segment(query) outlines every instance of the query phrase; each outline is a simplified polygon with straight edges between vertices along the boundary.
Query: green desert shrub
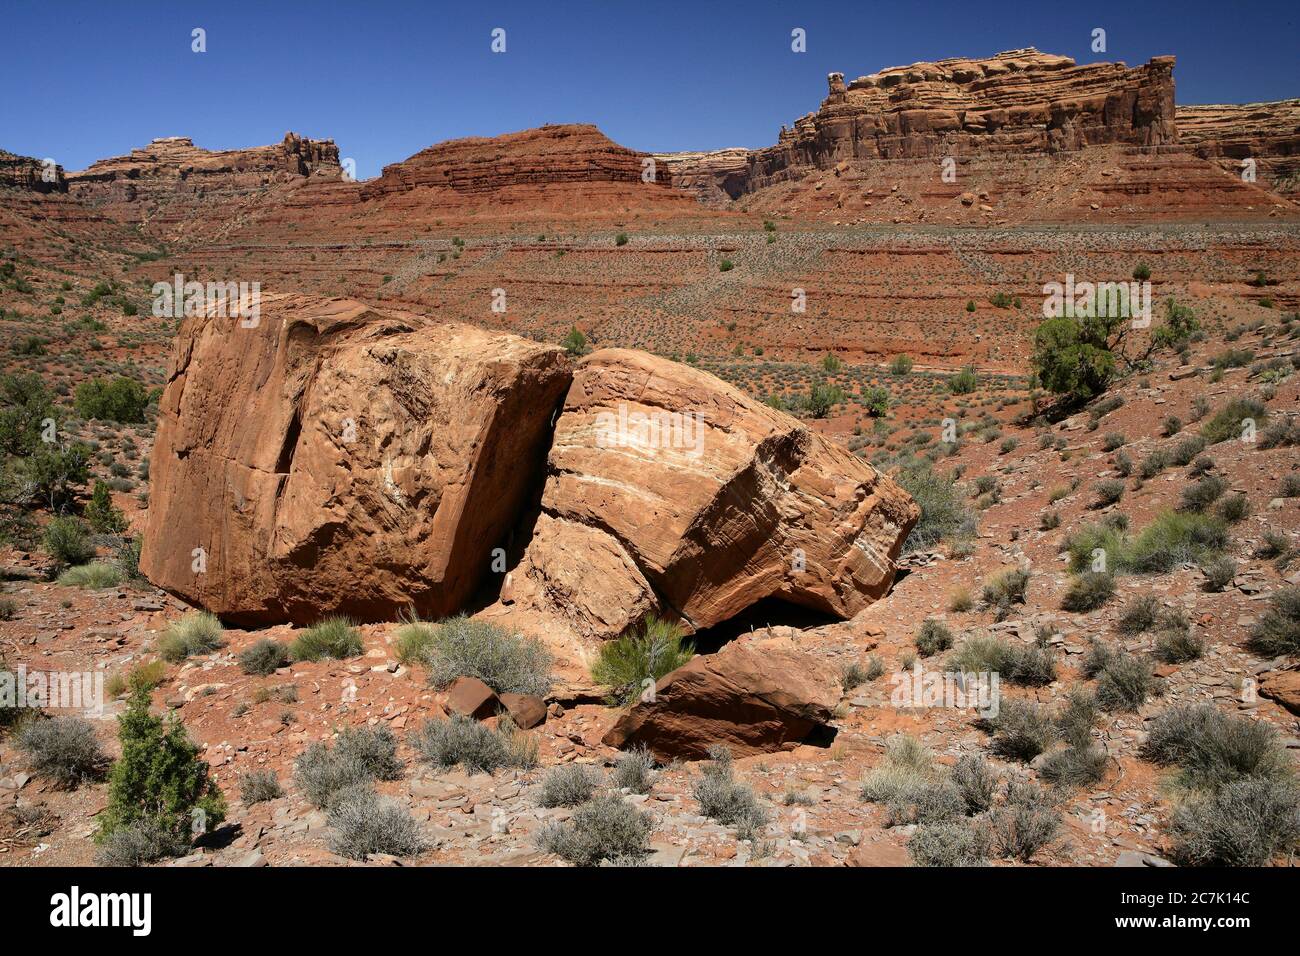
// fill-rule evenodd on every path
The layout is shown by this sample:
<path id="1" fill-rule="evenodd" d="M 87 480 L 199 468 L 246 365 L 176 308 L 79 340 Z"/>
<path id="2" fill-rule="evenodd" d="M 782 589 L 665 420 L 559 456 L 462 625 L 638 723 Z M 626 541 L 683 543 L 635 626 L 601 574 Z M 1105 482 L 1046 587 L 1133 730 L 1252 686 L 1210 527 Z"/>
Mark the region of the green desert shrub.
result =
<path id="1" fill-rule="evenodd" d="M 928 657 L 951 648 L 954 640 L 952 632 L 945 624 L 932 618 L 925 618 L 915 638 L 915 643 L 919 653 L 924 657 Z"/>
<path id="2" fill-rule="evenodd" d="M 361 655 L 363 647 L 360 633 L 349 619 L 337 616 L 328 618 L 298 634 L 290 644 L 289 653 L 294 661 L 318 661 L 324 658 L 342 659 Z"/>
<path id="3" fill-rule="evenodd" d="M 193 835 L 209 831 L 224 821 L 226 808 L 222 793 L 210 776 L 208 764 L 197 757 L 199 752 L 175 714 L 163 718 L 150 714 L 150 693 L 142 684 L 132 690 L 126 711 L 118 718 L 121 755 L 110 772 L 108 806 L 102 814 L 96 838 L 109 853 L 123 841 L 130 843 L 143 834 L 152 836 L 148 845 L 173 847 L 188 845 Z M 132 832 L 117 838 L 124 829 Z"/>
<path id="4" fill-rule="evenodd" d="M 412 612 L 410 615 L 404 618 L 395 635 L 395 653 L 399 662 L 408 666 L 424 663 L 435 637 L 436 625 L 421 620 Z"/>
<path id="5" fill-rule="evenodd" d="M 1228 536 L 1222 521 L 1215 517 L 1193 512 L 1162 511 L 1137 536 L 1130 536 L 1119 528 L 1102 524 L 1087 525 L 1069 538 L 1065 545 L 1070 557 L 1070 569 L 1076 573 L 1091 569 L 1097 551 L 1105 552 L 1107 568 L 1110 572 L 1147 573 L 1166 573 L 1182 563 L 1198 563 L 1218 555 L 1228 545 Z"/>
<path id="6" fill-rule="evenodd" d="M 85 381 L 76 387 L 75 405 L 78 416 L 85 419 L 99 419 L 123 423 L 139 423 L 145 420 L 144 412 L 149 402 L 149 392 L 139 381 L 122 376 L 111 379 L 96 378 Z"/>
<path id="7" fill-rule="evenodd" d="M 49 521 L 44 532 L 44 544 L 46 551 L 62 565 L 71 566 L 86 564 L 95 558 L 95 548 L 85 525 L 80 519 L 70 516 L 56 516 Z"/>
<path id="8" fill-rule="evenodd" d="M 564 807 L 575 807 L 588 801 L 601 788 L 603 781 L 601 774 L 594 768 L 585 764 L 571 763 L 554 767 L 544 776 L 538 801 L 541 806 L 549 808 Z"/>
<path id="9" fill-rule="evenodd" d="M 1001 571 L 983 584 L 981 598 L 985 607 L 994 610 L 999 620 L 1009 615 L 1013 605 L 1025 604 L 1027 588 L 1031 573 L 1027 568 L 1015 568 Z"/>
<path id="10" fill-rule="evenodd" d="M 196 655 L 210 653 L 221 647 L 224 642 L 222 625 L 216 616 L 208 612 L 196 611 L 187 614 L 178 621 L 173 623 L 157 642 L 156 649 L 160 657 L 171 663 L 176 663 Z"/>
<path id="11" fill-rule="evenodd" d="M 15 739 L 16 746 L 25 756 L 29 768 L 39 775 L 48 778 L 57 788 L 72 789 L 82 783 L 99 779 L 108 761 L 97 741 L 93 725 L 83 718 L 74 716 L 57 716 L 49 718 L 39 718 L 26 721 L 17 732 Z"/>
<path id="12" fill-rule="evenodd" d="M 105 481 L 97 480 L 94 485 L 91 501 L 86 506 L 84 516 L 94 531 L 107 534 L 119 534 L 126 530 L 127 522 L 121 511 L 113 505 L 109 486 Z"/>
<path id="13" fill-rule="evenodd" d="M 536 844 L 545 852 L 552 853 L 577 866 L 595 866 L 605 860 L 617 865 L 634 865 L 640 862 L 648 851 L 648 839 L 652 826 L 651 818 L 619 796 L 608 795 L 596 798 L 578 807 L 566 822 L 547 822 L 537 831 Z"/>
<path id="14" fill-rule="evenodd" d="M 429 671 L 429 681 L 436 687 L 445 687 L 460 676 L 475 677 L 498 693 L 514 693 L 544 696 L 552 685 L 551 669 L 553 657 L 538 639 L 513 632 L 493 623 L 458 615 L 439 623 L 424 655 Z"/>
<path id="15" fill-rule="evenodd" d="M 951 476 L 936 472 L 927 465 L 902 470 L 897 476 L 898 482 L 915 500 L 921 511 L 921 516 L 903 545 L 904 554 L 928 550 L 940 543 L 956 536 L 970 535 L 974 529 L 974 518 L 964 504 L 956 483 Z"/>
<path id="16" fill-rule="evenodd" d="M 1063 610 L 1079 613 L 1091 611 L 1101 607 L 1113 597 L 1116 587 L 1113 575 L 1103 572 L 1085 571 L 1074 578 L 1062 599 L 1061 606 Z"/>
<path id="17" fill-rule="evenodd" d="M 90 589 L 104 589 L 118 586 L 123 581 L 123 576 L 117 565 L 105 562 L 93 562 L 88 564 L 72 567 L 60 574 L 58 582 L 61 586 L 76 587 Z"/>
<path id="18" fill-rule="evenodd" d="M 515 727 L 507 720 L 499 719 L 495 730 L 471 718 L 453 713 L 448 719 L 427 720 L 412 737 L 410 743 L 421 759 L 437 767 L 444 768 L 460 765 L 470 772 L 492 773 L 503 768 L 529 769 L 537 764 L 537 743 L 531 736 Z"/>
<path id="19" fill-rule="evenodd" d="M 244 673 L 249 675 L 266 676 L 287 665 L 290 661 L 289 649 L 282 643 L 263 637 L 238 655 L 237 659 Z"/>
<path id="20" fill-rule="evenodd" d="M 611 687 L 608 703 L 617 706 L 633 703 L 648 686 L 689 661 L 694 655 L 693 644 L 683 639 L 680 627 L 674 623 L 652 616 L 617 639 L 603 643 L 591 670 L 593 681 Z"/>
<path id="21" fill-rule="evenodd" d="M 1222 407 L 1202 426 L 1201 433 L 1212 445 L 1229 439 L 1242 437 L 1244 430 L 1243 423 L 1250 419 L 1258 427 L 1263 425 L 1267 414 L 1264 405 L 1256 399 L 1244 398 L 1232 398 Z"/>

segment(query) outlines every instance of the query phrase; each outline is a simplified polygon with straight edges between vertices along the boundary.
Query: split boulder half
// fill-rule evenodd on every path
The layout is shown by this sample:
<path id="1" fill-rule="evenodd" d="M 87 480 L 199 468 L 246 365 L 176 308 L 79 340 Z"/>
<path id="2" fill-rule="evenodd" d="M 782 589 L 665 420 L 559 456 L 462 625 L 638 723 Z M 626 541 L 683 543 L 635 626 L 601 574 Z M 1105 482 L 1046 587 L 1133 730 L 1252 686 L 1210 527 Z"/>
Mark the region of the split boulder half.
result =
<path id="1" fill-rule="evenodd" d="M 140 568 L 152 582 L 237 624 L 312 623 L 329 614 L 346 614 L 362 620 L 389 620 L 410 606 L 427 617 L 460 611 L 490 570 L 493 549 L 504 544 L 542 476 L 552 417 L 571 380 L 571 367 L 562 349 L 463 324 L 434 322 L 413 314 L 372 309 L 358 302 L 297 295 L 264 295 L 258 324 L 208 315 L 185 318 L 163 395 L 151 469 L 152 486 Z"/>
<path id="2" fill-rule="evenodd" d="M 718 625 L 765 598 L 774 598 L 847 620 L 889 591 L 900 546 L 919 517 L 919 508 L 902 488 L 855 455 L 707 373 L 642 352 L 612 348 L 591 354 L 578 364 L 552 439 L 541 509 L 530 543 L 502 594 L 503 608 L 559 618 L 582 638 L 609 640 L 651 612 L 679 618 L 688 632 Z"/>

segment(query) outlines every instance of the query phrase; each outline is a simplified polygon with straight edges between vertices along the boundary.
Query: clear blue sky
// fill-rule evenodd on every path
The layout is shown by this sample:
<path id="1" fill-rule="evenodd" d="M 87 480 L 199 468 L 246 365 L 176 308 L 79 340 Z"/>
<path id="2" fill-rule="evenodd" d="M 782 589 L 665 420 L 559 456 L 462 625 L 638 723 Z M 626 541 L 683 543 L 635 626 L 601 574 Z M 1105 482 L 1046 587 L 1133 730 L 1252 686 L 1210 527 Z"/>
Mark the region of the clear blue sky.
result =
<path id="1" fill-rule="evenodd" d="M 71 171 L 166 135 L 187 135 L 208 149 L 274 143 L 289 129 L 314 138 L 334 138 L 363 179 L 437 141 L 467 135 L 491 135 L 552 122 L 593 122 L 621 144 L 646 151 L 770 145 L 782 124 L 818 107 L 830 70 L 854 77 L 888 66 L 953 56 L 980 56 L 1027 45 L 1086 61 L 1121 60 L 1133 65 L 1159 54 L 1175 54 L 1179 103 L 1244 102 L 1300 96 L 1296 0 L 1065 3 L 917 2 L 727 0 L 584 0 L 580 2 L 396 2 L 127 0 L 5 0 L 0 48 L 0 149 L 54 159 Z M 796 26 L 807 30 L 807 53 L 791 53 L 790 32 Z M 1089 50 L 1094 26 L 1107 29 L 1107 53 Z M 191 53 L 191 29 L 207 30 L 207 53 Z M 490 32 L 506 29 L 507 53 L 490 52 Z"/>

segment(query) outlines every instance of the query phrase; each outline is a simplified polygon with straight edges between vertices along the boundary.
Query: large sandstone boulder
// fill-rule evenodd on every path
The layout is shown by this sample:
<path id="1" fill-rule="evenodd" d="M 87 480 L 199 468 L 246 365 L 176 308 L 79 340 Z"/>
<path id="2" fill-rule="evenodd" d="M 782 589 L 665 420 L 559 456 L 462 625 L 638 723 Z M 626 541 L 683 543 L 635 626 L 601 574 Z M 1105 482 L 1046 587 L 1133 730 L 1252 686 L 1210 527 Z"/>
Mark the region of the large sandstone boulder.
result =
<path id="1" fill-rule="evenodd" d="M 813 433 L 800 422 L 753 399 L 707 373 L 645 353 L 610 348 L 580 361 L 554 432 L 540 517 L 531 540 L 502 593 L 502 613 L 532 611 L 559 618 L 583 638 L 610 639 L 651 611 L 679 617 L 688 631 L 721 623 L 769 596 L 845 619 L 885 594 L 892 583 L 898 551 L 920 512 L 906 492 L 855 455 Z"/>
<path id="2" fill-rule="evenodd" d="M 311 622 L 334 612 L 385 620 L 411 605 L 423 615 L 438 616 L 460 610 L 490 569 L 492 549 L 503 545 L 541 479 L 552 416 L 571 379 L 563 350 L 467 325 L 434 323 L 411 314 L 374 310 L 356 302 L 295 295 L 262 296 L 260 323 L 247 329 L 237 320 L 204 316 L 185 319 L 164 393 L 151 466 L 152 488 L 140 568 L 151 581 L 236 623 Z"/>
<path id="3" fill-rule="evenodd" d="M 658 681 L 652 699 L 640 701 L 623 713 L 602 740 L 607 745 L 621 748 L 640 744 L 649 748 L 660 760 L 705 758 L 711 745 L 725 746 L 735 757 L 792 749 L 828 726 L 840 696 L 836 675 L 828 665 L 800 650 L 787 638 L 743 639 L 733 642 L 714 654 L 698 656 Z"/>

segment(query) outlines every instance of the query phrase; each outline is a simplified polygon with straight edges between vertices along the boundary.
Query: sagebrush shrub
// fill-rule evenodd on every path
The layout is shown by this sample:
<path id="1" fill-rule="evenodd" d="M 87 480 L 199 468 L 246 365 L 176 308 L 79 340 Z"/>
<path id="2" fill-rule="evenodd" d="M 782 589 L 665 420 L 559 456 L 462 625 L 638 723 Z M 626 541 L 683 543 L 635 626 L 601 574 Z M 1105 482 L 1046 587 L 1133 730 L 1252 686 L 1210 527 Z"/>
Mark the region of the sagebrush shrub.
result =
<path id="1" fill-rule="evenodd" d="M 643 746 L 638 745 L 620 754 L 616 761 L 612 775 L 612 781 L 615 788 L 624 789 L 637 794 L 648 794 L 652 784 L 651 777 L 655 763 L 654 757 L 648 749 Z"/>
<path id="2" fill-rule="evenodd" d="M 1253 652 L 1266 656 L 1300 653 L 1300 586 L 1279 589 L 1270 598 L 1270 607 L 1257 623 L 1250 636 L 1248 645 Z"/>
<path id="3" fill-rule="evenodd" d="M 1007 759 L 1029 762 L 1047 749 L 1056 738 L 1056 729 L 1050 715 L 1039 705 L 1029 702 L 1014 700 L 1003 700 L 995 716 L 983 719 L 983 723 L 992 735 L 991 746 L 993 752 Z"/>
<path id="4" fill-rule="evenodd" d="M 1294 781 L 1263 777 L 1246 777 L 1231 782 L 1213 791 L 1190 793 L 1175 809 L 1170 826 L 1173 861 L 1183 866 L 1262 866 L 1281 853 L 1294 850 L 1300 839 L 1300 794 Z"/>
<path id="5" fill-rule="evenodd" d="M 1162 692 L 1162 682 L 1154 675 L 1151 662 L 1144 658 L 1124 652 L 1119 652 L 1112 655 L 1100 670 L 1097 680 L 1096 699 L 1099 706 L 1104 710 L 1112 712 L 1135 712 L 1149 697 Z"/>
<path id="6" fill-rule="evenodd" d="M 295 762 L 294 780 L 312 806 L 323 808 L 328 806 L 336 793 L 354 785 L 370 783 L 372 779 L 367 767 L 355 758 L 346 758 L 322 742 L 314 742 L 305 749 Z"/>
<path id="7" fill-rule="evenodd" d="M 429 681 L 436 687 L 445 687 L 460 676 L 475 677 L 498 693 L 515 693 L 543 696 L 549 691 L 552 681 L 550 670 L 554 659 L 542 643 L 534 638 L 518 634 L 493 623 L 458 615 L 439 622 L 423 656 L 429 670 Z"/>
<path id="8" fill-rule="evenodd" d="M 266 676 L 287 665 L 290 661 L 289 650 L 283 643 L 264 638 L 259 640 L 239 654 L 237 659 L 244 673 L 249 675 Z"/>
<path id="9" fill-rule="evenodd" d="M 331 851 L 350 859 L 363 860 L 371 854 L 384 854 L 400 857 L 414 856 L 421 852 L 425 845 L 415 821 L 408 810 L 392 800 L 381 798 L 366 784 L 352 786 L 340 793 L 328 808 L 328 822 L 333 831 L 330 840 Z"/>
<path id="10" fill-rule="evenodd" d="M 491 773 L 505 767 L 531 768 L 537 764 L 537 745 L 533 738 L 499 717 L 496 730 L 468 717 L 453 713 L 449 718 L 426 721 L 412 736 L 410 743 L 424 761 L 443 768 L 461 765 L 471 772 Z"/>
<path id="11" fill-rule="evenodd" d="M 932 618 L 925 618 L 915 638 L 915 643 L 920 655 L 928 657 L 952 647 L 954 639 L 952 632 L 945 624 Z"/>
<path id="12" fill-rule="evenodd" d="M 549 808 L 564 807 L 575 807 L 589 800 L 603 784 L 602 775 L 594 768 L 583 764 L 571 763 L 554 767 L 544 776 L 538 801 L 541 806 Z"/>
<path id="13" fill-rule="evenodd" d="M 989 819 L 995 845 L 1002 856 L 1028 862 L 1040 851 L 1052 843 L 1062 827 L 1061 818 L 1050 797 L 1039 787 L 1029 783 L 1014 782 L 1009 786 L 1005 802 L 990 812 Z"/>
<path id="14" fill-rule="evenodd" d="M 650 817 L 618 796 L 609 795 L 596 798 L 578 807 L 567 822 L 547 822 L 537 831 L 536 844 L 545 852 L 553 853 L 577 866 L 594 866 L 606 860 L 618 865 L 637 864 L 648 851 L 647 842 L 652 826 Z"/>
<path id="15" fill-rule="evenodd" d="M 106 867 L 130 867 L 141 866 L 184 853 L 189 844 L 189 839 L 177 835 L 175 831 L 158 818 L 144 817 L 128 825 L 117 827 L 101 841 L 95 857 L 96 863 Z"/>
<path id="16" fill-rule="evenodd" d="M 734 779 L 732 756 L 726 748 L 718 746 L 710 749 L 711 762 L 701 767 L 701 774 L 694 783 L 694 795 L 700 806 L 702 814 L 724 825 L 735 826 L 741 839 L 752 838 L 768 821 L 768 814 L 751 787 Z"/>
<path id="17" fill-rule="evenodd" d="M 339 733 L 335 748 L 339 757 L 346 761 L 355 761 L 365 768 L 371 779 L 380 780 L 394 780 L 400 778 L 405 766 L 397 754 L 397 739 L 387 726 L 370 727 L 369 726 L 344 727 Z"/>
<path id="18" fill-rule="evenodd" d="M 967 814 L 981 813 L 991 806 L 997 787 L 998 777 L 989 764 L 981 755 L 965 755 L 958 760 L 952 771 L 952 780 L 965 801 Z"/>
<path id="19" fill-rule="evenodd" d="M 921 867 L 972 867 L 985 865 L 992 848 L 991 834 L 986 827 L 964 820 L 951 820 L 918 826 L 907 845 L 909 855 L 914 865 Z"/>
<path id="20" fill-rule="evenodd" d="M 240 776 L 241 798 L 245 806 L 276 799 L 284 795 L 277 776 L 273 770 L 256 770 L 244 774 Z"/>
<path id="21" fill-rule="evenodd" d="M 85 719 L 74 716 L 57 716 L 52 718 L 28 720 L 16 734 L 16 745 L 26 756 L 29 767 L 38 774 L 48 778 L 58 787 L 71 790 L 82 783 L 101 778 L 107 759 L 98 743 L 93 725 Z"/>

